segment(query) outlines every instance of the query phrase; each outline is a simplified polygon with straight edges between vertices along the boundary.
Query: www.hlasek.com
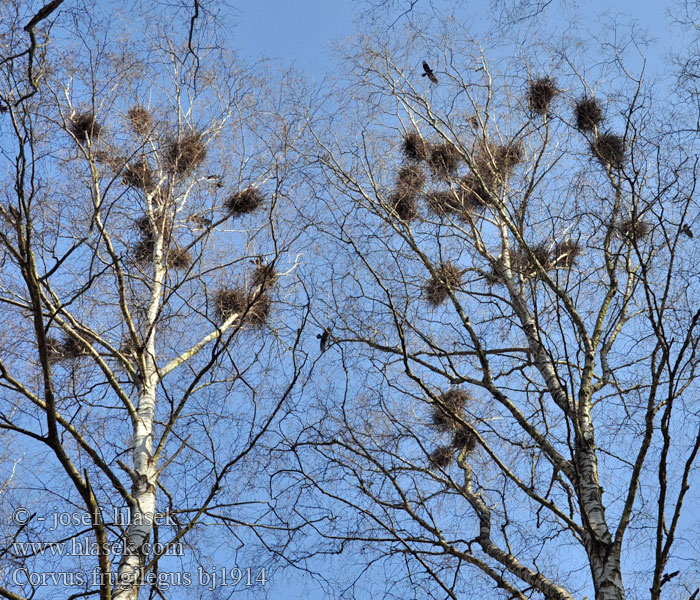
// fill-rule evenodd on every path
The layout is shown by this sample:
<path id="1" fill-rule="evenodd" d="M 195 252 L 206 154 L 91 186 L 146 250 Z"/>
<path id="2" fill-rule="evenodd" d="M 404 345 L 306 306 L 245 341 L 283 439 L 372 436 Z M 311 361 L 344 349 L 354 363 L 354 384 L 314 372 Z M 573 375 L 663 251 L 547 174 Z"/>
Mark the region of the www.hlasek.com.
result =
<path id="1" fill-rule="evenodd" d="M 219 568 L 214 566 L 208 570 L 200 566 L 195 573 L 183 572 L 149 572 L 143 575 L 143 583 L 147 585 L 156 585 L 160 590 L 165 591 L 172 587 L 198 585 L 204 587 L 210 591 L 218 588 L 240 586 L 250 587 L 255 586 L 266 586 L 267 580 L 265 568 L 256 569 L 248 567 L 244 568 Z M 97 567 L 91 572 L 31 572 L 24 568 L 18 568 L 12 572 L 11 578 L 14 584 L 20 586 L 29 584 L 35 587 L 50 586 L 83 586 L 87 584 L 98 586 L 104 579 L 104 575 Z M 111 577 L 113 585 L 118 583 L 117 574 L 112 572 Z"/>

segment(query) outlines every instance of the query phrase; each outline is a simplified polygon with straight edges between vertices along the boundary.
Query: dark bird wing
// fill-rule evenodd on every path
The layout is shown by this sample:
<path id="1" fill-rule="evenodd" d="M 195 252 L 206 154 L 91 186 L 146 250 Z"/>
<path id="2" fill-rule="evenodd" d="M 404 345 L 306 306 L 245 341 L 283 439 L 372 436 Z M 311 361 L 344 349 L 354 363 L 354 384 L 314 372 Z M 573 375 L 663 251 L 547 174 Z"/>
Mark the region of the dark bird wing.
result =
<path id="1" fill-rule="evenodd" d="M 427 76 L 431 82 L 435 84 L 437 83 L 437 79 L 433 71 L 425 60 L 424 62 L 423 60 L 422 64 L 424 72 L 421 76 Z"/>
<path id="2" fill-rule="evenodd" d="M 317 336 L 320 340 L 320 350 L 322 354 L 326 350 L 330 336 L 330 329 L 325 328 L 322 334 L 318 334 Z"/>
<path id="3" fill-rule="evenodd" d="M 681 232 L 688 236 L 689 238 L 693 238 L 694 236 L 693 232 L 692 231 L 689 226 L 689 225 L 686 224 L 681 230 Z"/>

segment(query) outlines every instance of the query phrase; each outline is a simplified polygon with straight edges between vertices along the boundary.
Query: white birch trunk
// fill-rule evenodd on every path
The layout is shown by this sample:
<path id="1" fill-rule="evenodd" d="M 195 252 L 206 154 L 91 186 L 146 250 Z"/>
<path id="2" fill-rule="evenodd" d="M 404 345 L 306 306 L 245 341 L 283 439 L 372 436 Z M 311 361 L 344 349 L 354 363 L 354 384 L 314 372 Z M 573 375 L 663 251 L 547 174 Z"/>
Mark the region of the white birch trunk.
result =
<path id="1" fill-rule="evenodd" d="M 134 423 L 132 455 L 133 459 L 132 490 L 135 505 L 131 512 L 125 538 L 125 546 L 117 573 L 117 578 L 113 596 L 113 600 L 138 600 L 139 591 L 145 562 L 144 544 L 150 539 L 156 508 L 157 466 L 153 453 L 153 425 L 156 401 L 156 394 L 159 378 L 156 366 L 156 322 L 161 300 L 163 283 L 165 275 L 162 228 L 155 226 L 154 277 L 147 317 L 148 334 L 144 344 L 144 370 L 143 383 L 140 390 L 136 422 Z"/>

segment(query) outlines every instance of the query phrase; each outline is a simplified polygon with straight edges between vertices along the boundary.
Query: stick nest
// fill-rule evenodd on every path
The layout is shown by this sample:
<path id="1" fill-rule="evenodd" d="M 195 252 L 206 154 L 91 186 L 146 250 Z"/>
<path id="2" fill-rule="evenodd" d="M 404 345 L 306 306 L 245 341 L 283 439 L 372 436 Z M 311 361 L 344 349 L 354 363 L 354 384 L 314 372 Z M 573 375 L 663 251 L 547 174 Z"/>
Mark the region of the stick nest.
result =
<path id="1" fill-rule="evenodd" d="M 582 248 L 580 244 L 573 240 L 567 240 L 557 244 L 553 251 L 553 258 L 552 262 L 554 267 L 558 268 L 571 269 L 575 264 L 582 252 Z"/>
<path id="2" fill-rule="evenodd" d="M 454 175 L 462 158 L 458 149 L 450 142 L 432 145 L 428 159 L 428 165 L 436 176 L 443 179 L 448 179 Z"/>
<path id="3" fill-rule="evenodd" d="M 138 135 L 142 137 L 148 136 L 151 132 L 153 128 L 153 124 L 152 117 L 149 111 L 143 107 L 139 106 L 134 106 L 127 113 L 127 119 L 132 130 Z"/>
<path id="4" fill-rule="evenodd" d="M 452 445 L 454 448 L 469 453 L 476 449 L 477 439 L 470 429 L 465 426 L 458 427 L 453 436 Z"/>
<path id="5" fill-rule="evenodd" d="M 629 239 L 643 239 L 650 233 L 651 229 L 650 225 L 645 222 L 630 218 L 623 221 L 617 225 L 617 229 L 622 236 Z"/>
<path id="6" fill-rule="evenodd" d="M 441 468 L 443 469 L 449 466 L 454 456 L 454 452 L 452 448 L 448 446 L 438 446 L 429 456 L 429 461 L 434 468 Z"/>
<path id="7" fill-rule="evenodd" d="M 155 180 L 154 175 L 149 163 L 146 159 L 141 159 L 126 165 L 123 171 L 122 180 L 127 186 L 148 191 L 152 190 L 155 186 Z"/>
<path id="8" fill-rule="evenodd" d="M 231 196 L 225 201 L 225 206 L 231 216 L 237 216 L 253 212 L 261 206 L 264 201 L 264 197 L 261 192 L 256 188 L 250 187 Z"/>
<path id="9" fill-rule="evenodd" d="M 548 77 L 543 77 L 530 82 L 528 86 L 527 97 L 528 105 L 532 113 L 538 115 L 547 115 L 552 101 L 559 92 L 554 81 Z"/>
<path id="10" fill-rule="evenodd" d="M 71 337 L 67 336 L 62 339 L 47 336 L 46 341 L 49 362 L 58 362 L 64 360 L 69 360 L 78 358 L 87 354 L 87 350 L 82 343 Z"/>
<path id="11" fill-rule="evenodd" d="M 403 138 L 402 151 L 407 160 L 418 162 L 426 161 L 430 154 L 430 147 L 428 143 L 416 130 L 412 132 L 408 132 Z"/>
<path id="12" fill-rule="evenodd" d="M 608 166 L 619 169 L 623 166 L 625 159 L 625 150 L 624 141 L 622 137 L 616 134 L 610 133 L 605 133 L 596 137 L 591 144 L 591 150 L 595 157 L 597 157 L 604 166 Z"/>
<path id="13" fill-rule="evenodd" d="M 172 142 L 168 145 L 165 156 L 166 162 L 172 171 L 181 175 L 195 170 L 204 160 L 206 156 L 206 147 L 200 133 L 193 133 L 182 138 L 181 140 Z"/>
<path id="14" fill-rule="evenodd" d="M 457 288 L 461 285 L 463 271 L 457 266 L 452 263 L 447 262 L 436 270 L 424 287 L 426 301 L 433 306 L 436 307 L 443 303 L 449 296 L 449 290 Z"/>
<path id="15" fill-rule="evenodd" d="M 389 198 L 389 205 L 394 214 L 404 221 L 409 222 L 418 216 L 418 210 L 416 198 L 416 194 L 410 191 L 402 191 L 400 190 L 393 193 Z"/>
<path id="16" fill-rule="evenodd" d="M 68 129 L 75 137 L 79 142 L 90 138 L 98 138 L 102 130 L 102 126 L 97 121 L 93 113 L 79 113 L 72 117 L 68 124 Z"/>
<path id="17" fill-rule="evenodd" d="M 600 103 L 594 98 L 584 97 L 576 103 L 574 114 L 575 114 L 576 126 L 579 131 L 586 132 L 594 131 L 603 122 L 603 112 Z"/>
<path id="18" fill-rule="evenodd" d="M 213 301 L 213 307 L 219 322 L 224 322 L 234 314 L 239 314 L 238 319 L 252 326 L 262 326 L 266 321 L 269 315 L 271 306 L 271 297 L 266 293 L 262 292 L 252 293 L 248 290 L 241 288 L 222 288 L 216 292 Z"/>
<path id="19" fill-rule="evenodd" d="M 452 388 L 446 392 L 442 393 L 434 404 L 432 415 L 432 425 L 437 429 L 441 431 L 450 432 L 454 431 L 459 427 L 460 421 L 464 419 L 464 412 L 466 404 L 472 400 L 471 394 L 459 388 Z"/>

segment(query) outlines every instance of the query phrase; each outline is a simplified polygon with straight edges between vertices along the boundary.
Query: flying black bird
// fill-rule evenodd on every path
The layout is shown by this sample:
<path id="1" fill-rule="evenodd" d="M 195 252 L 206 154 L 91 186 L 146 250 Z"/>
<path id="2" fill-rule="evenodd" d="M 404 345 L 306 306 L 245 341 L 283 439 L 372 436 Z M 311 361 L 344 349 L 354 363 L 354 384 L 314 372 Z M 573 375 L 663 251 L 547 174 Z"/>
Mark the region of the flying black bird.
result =
<path id="1" fill-rule="evenodd" d="M 433 71 L 425 60 L 422 64 L 424 72 L 421 77 L 428 77 L 430 81 L 434 84 L 435 84 L 439 83 Z"/>
<path id="2" fill-rule="evenodd" d="M 686 224 L 679 230 L 690 238 L 694 237 L 693 233 L 688 224 Z"/>
<path id="3" fill-rule="evenodd" d="M 326 327 L 322 334 L 317 334 L 316 338 L 320 340 L 320 350 L 322 354 L 326 350 L 330 336 L 330 329 Z"/>

